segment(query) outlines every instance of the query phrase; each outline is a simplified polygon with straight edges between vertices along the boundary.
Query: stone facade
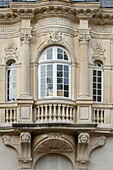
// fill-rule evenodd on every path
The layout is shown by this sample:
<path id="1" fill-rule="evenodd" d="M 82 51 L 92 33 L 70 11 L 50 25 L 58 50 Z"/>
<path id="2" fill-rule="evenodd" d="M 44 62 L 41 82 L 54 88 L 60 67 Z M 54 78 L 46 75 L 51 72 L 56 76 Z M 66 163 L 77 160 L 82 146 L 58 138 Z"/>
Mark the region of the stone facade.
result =
<path id="1" fill-rule="evenodd" d="M 113 34 L 113 8 L 102 8 L 100 2 L 72 2 L 69 0 L 41 0 L 36 2 L 11 2 L 9 8 L 1 8 L 0 11 L 0 73 L 0 164 L 1 170 L 53 170 L 51 169 L 59 170 L 63 169 L 74 170 L 112 170 L 113 164 L 112 158 L 113 156 L 113 96 Z M 58 65 L 70 69 L 69 85 L 69 89 L 66 91 L 64 86 L 64 96 L 57 90 L 57 96 L 51 94 L 56 92 L 44 90 L 49 93 L 45 97 L 41 96 L 41 77 L 44 70 L 40 71 L 42 63 L 44 67 L 51 64 Z M 94 69 L 101 66 L 102 79 L 101 84 L 101 94 L 98 87 L 96 85 L 96 100 L 94 93 Z M 56 54 L 56 49 L 64 50 L 64 53 L 58 53 L 63 55 L 64 60 L 53 59 L 45 60 L 45 53 L 47 49 L 54 49 L 54 57 Z M 16 76 L 16 99 L 9 100 L 10 94 L 15 88 L 10 89 L 11 83 L 15 83 Z M 9 78 L 11 65 L 7 63 L 13 63 L 13 70 L 16 74 L 13 80 Z M 100 85 L 98 76 L 95 82 Z M 55 88 L 58 88 L 53 81 Z M 63 81 L 66 80 L 65 75 Z M 49 53 L 49 58 L 52 53 Z M 64 74 L 67 72 L 64 70 Z"/>

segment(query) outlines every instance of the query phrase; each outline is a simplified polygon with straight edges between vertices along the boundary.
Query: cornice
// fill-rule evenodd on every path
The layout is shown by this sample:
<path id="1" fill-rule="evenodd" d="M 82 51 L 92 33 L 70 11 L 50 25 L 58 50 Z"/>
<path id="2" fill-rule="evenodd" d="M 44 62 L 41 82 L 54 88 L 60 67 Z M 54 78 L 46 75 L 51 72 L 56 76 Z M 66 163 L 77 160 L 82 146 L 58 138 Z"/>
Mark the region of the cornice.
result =
<path id="1" fill-rule="evenodd" d="M 81 19 L 85 19 L 89 20 L 89 23 L 100 24 L 100 25 L 105 24 L 113 24 L 113 10 L 111 9 L 105 8 L 101 8 L 100 3 L 101 2 L 72 2 L 69 0 L 40 0 L 36 2 L 11 2 L 10 4 L 10 8 L 0 9 L 0 23 L 5 23 L 9 24 L 10 23 L 14 23 L 18 22 L 22 19 L 29 19 L 35 23 L 37 20 L 50 17 L 63 17 L 75 22 L 77 22 Z"/>

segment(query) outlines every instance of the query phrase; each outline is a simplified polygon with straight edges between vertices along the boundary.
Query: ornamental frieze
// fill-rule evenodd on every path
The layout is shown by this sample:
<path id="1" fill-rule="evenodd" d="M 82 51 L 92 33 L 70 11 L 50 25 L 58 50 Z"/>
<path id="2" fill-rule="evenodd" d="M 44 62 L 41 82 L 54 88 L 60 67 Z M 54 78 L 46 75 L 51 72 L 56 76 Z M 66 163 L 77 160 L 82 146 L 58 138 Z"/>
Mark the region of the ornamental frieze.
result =
<path id="1" fill-rule="evenodd" d="M 19 24 L 11 25 L 0 25 L 0 32 L 4 32 L 8 33 L 13 32 L 19 32 L 20 24 L 19 22 Z"/>
<path id="2" fill-rule="evenodd" d="M 74 25 L 70 20 L 62 18 L 57 18 L 53 17 L 55 18 L 48 18 L 39 20 L 37 24 L 35 25 L 35 29 L 38 28 L 46 26 L 55 25 L 59 25 L 71 28 L 72 28 L 76 27 Z M 77 25 L 76 28 L 77 30 Z"/>

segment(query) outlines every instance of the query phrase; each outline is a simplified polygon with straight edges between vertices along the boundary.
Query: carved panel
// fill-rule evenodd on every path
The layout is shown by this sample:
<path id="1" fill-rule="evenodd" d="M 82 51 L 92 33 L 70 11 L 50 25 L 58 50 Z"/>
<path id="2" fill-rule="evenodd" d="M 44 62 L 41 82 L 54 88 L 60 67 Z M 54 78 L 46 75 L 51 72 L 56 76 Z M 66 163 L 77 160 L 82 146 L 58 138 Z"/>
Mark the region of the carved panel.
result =
<path id="1" fill-rule="evenodd" d="M 11 59 L 9 58 L 17 59 L 18 58 L 17 54 L 17 50 L 18 48 L 12 43 L 13 44 L 9 44 L 7 48 L 3 49 L 5 50 L 5 59 L 9 59 L 7 58 Z"/>
<path id="2" fill-rule="evenodd" d="M 31 141 L 31 137 L 30 133 L 26 132 L 22 132 L 20 135 L 20 142 L 23 143 L 30 143 Z"/>
<path id="3" fill-rule="evenodd" d="M 63 41 L 62 40 L 62 33 L 60 32 L 50 32 L 49 34 L 49 38 L 48 43 L 55 43 Z"/>
<path id="4" fill-rule="evenodd" d="M 93 54 L 92 58 L 95 59 L 100 59 L 105 60 L 105 58 L 104 54 L 106 50 L 101 48 L 103 47 L 99 44 L 95 44 L 97 45 L 93 48 Z"/>
<path id="5" fill-rule="evenodd" d="M 78 143 L 82 143 L 84 144 L 87 143 L 85 144 L 89 143 L 89 139 L 90 137 L 88 133 L 80 133 L 78 137 Z"/>

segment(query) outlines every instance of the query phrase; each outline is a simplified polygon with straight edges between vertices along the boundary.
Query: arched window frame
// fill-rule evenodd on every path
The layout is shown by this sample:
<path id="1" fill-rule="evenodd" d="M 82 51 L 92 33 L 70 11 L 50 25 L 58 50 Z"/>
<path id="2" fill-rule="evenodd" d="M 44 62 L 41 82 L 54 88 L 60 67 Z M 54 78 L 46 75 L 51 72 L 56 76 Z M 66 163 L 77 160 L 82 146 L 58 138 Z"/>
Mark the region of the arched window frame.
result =
<path id="1" fill-rule="evenodd" d="M 96 102 L 103 102 L 103 63 L 100 61 L 94 61 L 93 74 L 93 101 Z"/>
<path id="2" fill-rule="evenodd" d="M 66 50 L 63 48 L 59 46 L 51 46 L 47 48 L 42 52 L 42 53 L 39 60 L 39 72 L 38 76 L 39 88 L 38 93 L 39 98 L 49 98 L 54 97 L 67 98 L 70 99 L 71 97 L 71 62 L 68 54 Z M 41 67 L 44 66 L 46 67 L 46 75 L 47 73 L 47 68 L 48 70 L 47 66 L 49 66 L 49 65 L 53 66 L 52 70 L 50 71 L 52 72 L 53 69 L 53 76 L 52 74 L 53 80 L 53 85 L 52 90 L 51 89 L 48 95 L 47 93 L 49 92 L 45 92 L 47 95 L 43 95 L 42 97 L 41 92 Z M 62 94 L 61 96 L 60 91 L 60 90 L 58 91 L 57 87 L 58 83 L 57 84 L 58 76 L 58 66 L 63 68 L 63 74 L 65 73 L 64 69 L 68 68 L 69 71 L 67 72 L 69 73 L 68 82 L 69 87 L 68 91 L 69 95 L 66 97 L 66 96 Z M 63 53 L 63 59 L 59 59 L 57 58 L 58 56 L 58 49 L 62 49 L 61 50 Z M 46 89 L 49 88 L 47 87 L 48 83 L 46 81 Z M 64 80 L 65 78 L 63 77 L 63 81 L 66 81 Z M 60 58 L 60 53 L 59 56 Z M 50 90 L 45 90 L 48 91 Z M 51 52 L 52 50 L 52 54 Z M 59 92 L 59 94 L 57 93 Z M 64 87 L 64 84 L 63 85 Z M 52 91 L 53 89 L 53 92 Z"/>
<path id="3" fill-rule="evenodd" d="M 10 102 L 14 102 L 16 99 L 16 61 L 14 60 L 9 60 L 6 64 L 6 101 L 8 102 L 12 101 Z"/>

